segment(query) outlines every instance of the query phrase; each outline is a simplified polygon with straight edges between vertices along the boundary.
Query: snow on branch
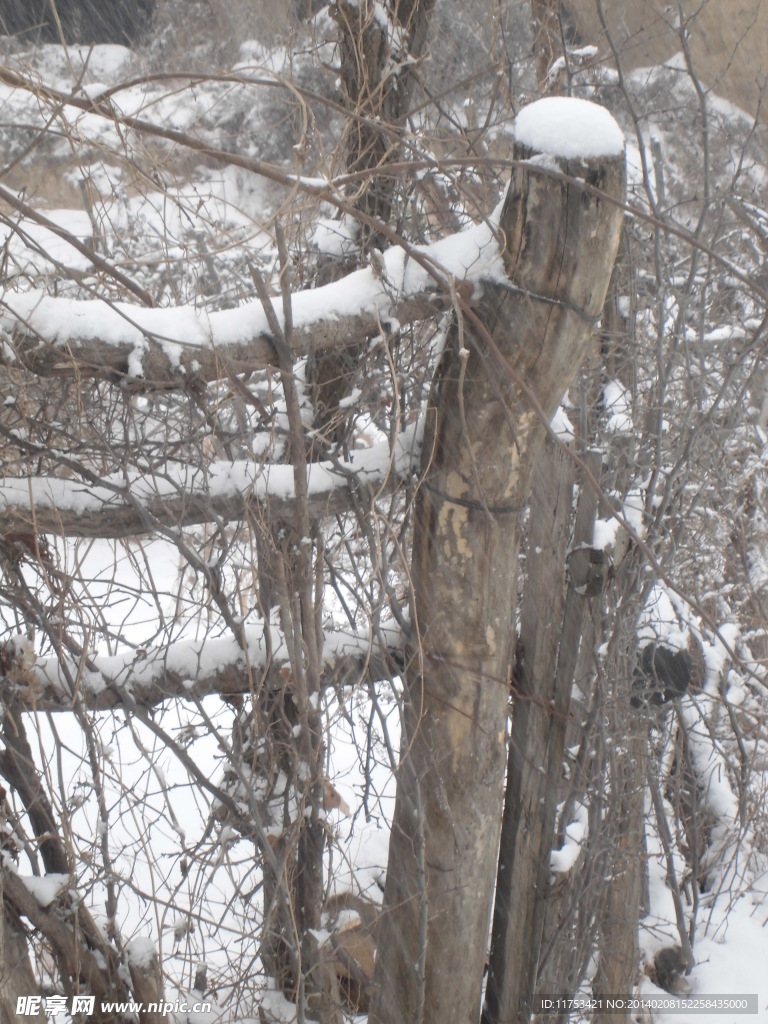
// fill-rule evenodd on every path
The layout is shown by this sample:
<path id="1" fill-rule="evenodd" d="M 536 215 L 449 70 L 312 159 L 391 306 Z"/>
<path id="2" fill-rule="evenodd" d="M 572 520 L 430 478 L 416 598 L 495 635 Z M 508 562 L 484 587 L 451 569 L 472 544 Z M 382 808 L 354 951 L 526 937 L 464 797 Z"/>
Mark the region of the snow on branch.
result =
<path id="1" fill-rule="evenodd" d="M 127 989 L 123 991 L 114 987 L 116 967 L 113 948 L 95 927 L 86 929 L 82 927 L 74 928 L 70 919 L 74 915 L 70 906 L 66 916 L 59 905 L 50 909 L 42 907 L 30 884 L 17 871 L 10 857 L 6 856 L 3 863 L 2 880 L 4 900 L 20 915 L 27 919 L 37 931 L 49 941 L 58 955 L 59 962 L 88 985 L 88 990 L 99 997 L 129 995 Z M 78 917 L 92 924 L 90 916 L 82 904 L 78 908 Z"/>
<path id="2" fill-rule="evenodd" d="M 0 364 L 19 363 L 38 375 L 90 377 L 100 379 L 140 380 L 147 388 L 172 388 L 196 381 L 211 381 L 277 364 L 274 345 L 262 304 L 255 300 L 233 309 L 211 312 L 190 306 L 155 308 L 97 299 L 75 300 L 49 296 L 38 290 L 18 291 L 8 287 L 0 292 Z M 429 318 L 450 304 L 446 282 L 505 278 L 493 218 L 430 245 L 410 248 L 393 247 L 386 251 L 380 265 L 362 269 L 324 287 L 296 292 L 292 298 L 293 332 L 291 342 L 295 357 L 354 343 L 376 335 L 393 322 L 404 323 Z"/>
<path id="3" fill-rule="evenodd" d="M 214 693 L 222 696 L 247 695 L 259 687 L 268 666 L 289 665 L 289 655 L 282 633 L 274 626 L 267 638 L 263 623 L 244 625 L 239 639 L 230 636 L 200 640 L 178 640 L 162 647 L 129 651 L 115 655 L 96 655 L 78 660 L 66 655 L 37 659 L 24 638 L 12 638 L 2 646 L 7 686 L 13 689 L 22 703 L 45 711 L 69 711 L 75 695 L 91 710 L 107 710 L 134 705 L 154 706 L 169 698 L 197 700 Z M 324 685 L 338 687 L 354 684 L 366 678 L 376 682 L 391 676 L 381 644 L 395 651 L 403 644 L 396 625 L 382 626 L 376 639 L 367 634 L 338 630 L 326 632 L 322 652 Z M 281 676 L 287 687 L 292 683 Z"/>
<path id="4" fill-rule="evenodd" d="M 118 538 L 152 532 L 158 527 L 180 528 L 211 521 L 234 521 L 244 519 L 248 513 L 274 521 L 293 522 L 296 510 L 294 470 L 292 466 L 242 460 L 231 462 L 217 461 L 206 467 L 164 467 L 161 475 L 113 474 L 94 483 L 46 476 L 0 478 L 0 505 L 6 534 L 32 532 L 74 537 Z M 349 461 L 339 460 L 312 463 L 307 467 L 309 514 L 318 519 L 342 512 L 350 508 L 350 494 L 366 487 L 375 495 L 391 489 L 418 469 L 423 424 L 419 423 L 404 430 L 396 439 L 393 452 L 388 441 L 350 452 Z"/>

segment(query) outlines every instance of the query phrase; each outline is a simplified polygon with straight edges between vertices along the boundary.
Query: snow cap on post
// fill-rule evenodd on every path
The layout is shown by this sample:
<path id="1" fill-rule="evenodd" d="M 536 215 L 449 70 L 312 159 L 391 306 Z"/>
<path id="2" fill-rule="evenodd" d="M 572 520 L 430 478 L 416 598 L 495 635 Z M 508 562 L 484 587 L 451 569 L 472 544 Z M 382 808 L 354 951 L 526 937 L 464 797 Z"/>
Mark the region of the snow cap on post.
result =
<path id="1" fill-rule="evenodd" d="M 525 287 L 532 293 L 559 301 L 575 302 L 587 320 L 600 317 L 605 296 L 602 286 L 593 288 L 604 276 L 593 266 L 578 266 L 588 252 L 587 264 L 607 256 L 612 267 L 621 226 L 621 215 L 614 224 L 611 216 L 604 224 L 600 206 L 623 203 L 626 189 L 625 136 L 609 111 L 593 102 L 569 97 L 546 97 L 520 110 L 515 121 L 513 154 L 516 162 L 499 220 L 499 231 L 504 240 L 502 258 L 507 276 L 523 288 L 521 256 L 525 254 Z M 562 273 L 553 280 L 551 271 L 561 258 L 575 261 L 570 267 L 571 275 Z M 524 204 L 519 203 L 520 196 L 527 196 Z M 600 247 L 593 242 L 600 235 Z M 540 212 L 530 215 L 534 206 Z M 548 171 L 559 173 L 549 178 Z"/>
<path id="2" fill-rule="evenodd" d="M 518 145 L 542 154 L 568 159 L 580 159 L 588 160 L 620 156 L 624 152 L 625 140 L 623 132 L 609 111 L 594 103 L 581 99 L 566 97 L 549 97 L 534 102 L 520 111 L 515 121 L 515 141 Z"/>

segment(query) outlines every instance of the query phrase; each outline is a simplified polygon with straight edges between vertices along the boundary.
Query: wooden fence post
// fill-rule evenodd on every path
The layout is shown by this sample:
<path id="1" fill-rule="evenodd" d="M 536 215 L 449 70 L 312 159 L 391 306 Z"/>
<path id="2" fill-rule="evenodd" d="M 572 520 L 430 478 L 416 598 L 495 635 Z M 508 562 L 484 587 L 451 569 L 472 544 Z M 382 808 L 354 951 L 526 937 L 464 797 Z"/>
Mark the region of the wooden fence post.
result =
<path id="1" fill-rule="evenodd" d="M 550 454 L 546 473 L 532 496 L 529 544 L 542 549 L 528 566 L 520 620 L 523 663 L 520 692 L 515 695 L 495 901 L 489 970 L 482 1024 L 512 1021 L 518 1024 L 530 1021 L 544 924 L 545 906 L 572 686 L 580 644 L 591 570 L 590 557 L 598 497 L 583 479 L 568 566 L 568 585 L 566 593 L 565 576 L 569 508 L 559 512 L 555 527 L 564 534 L 547 545 L 542 529 L 551 524 L 553 480 L 560 479 L 573 464 L 562 451 Z M 601 453 L 588 451 L 583 459 L 596 480 L 600 477 Z"/>
<path id="2" fill-rule="evenodd" d="M 423 449 L 423 480 L 416 503 L 412 571 L 414 594 L 403 740 L 370 1024 L 439 1024 L 477 1021 L 500 833 L 509 679 L 513 652 L 520 512 L 529 499 L 531 469 L 538 457 L 548 421 L 577 370 L 603 306 L 619 240 L 625 182 L 623 135 L 606 110 L 583 101 L 561 98 L 540 101 L 517 116 L 515 155 L 519 160 L 499 220 L 506 282 L 483 282 L 483 300 L 456 325 L 436 375 Z"/>

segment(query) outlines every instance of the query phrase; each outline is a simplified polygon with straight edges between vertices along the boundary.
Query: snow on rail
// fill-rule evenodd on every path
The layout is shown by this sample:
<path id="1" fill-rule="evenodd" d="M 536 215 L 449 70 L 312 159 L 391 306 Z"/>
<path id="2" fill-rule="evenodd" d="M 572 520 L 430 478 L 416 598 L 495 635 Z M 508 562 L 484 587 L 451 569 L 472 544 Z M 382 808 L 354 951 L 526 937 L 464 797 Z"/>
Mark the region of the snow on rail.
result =
<path id="1" fill-rule="evenodd" d="M 16 329 L 33 337 L 35 345 L 48 344 L 67 350 L 94 339 L 104 346 L 132 346 L 134 354 L 129 369 L 131 376 L 142 377 L 142 361 L 151 339 L 161 346 L 172 363 L 179 364 L 183 350 L 223 350 L 270 334 L 267 317 L 258 299 L 235 308 L 210 312 L 191 306 L 152 308 L 97 299 L 79 300 L 49 296 L 36 289 L 23 291 L 14 286 L 0 291 L 0 328 L 11 335 Z M 294 333 L 309 332 L 319 323 L 367 313 L 385 318 L 398 300 L 436 289 L 441 278 L 472 281 L 506 280 L 497 235 L 500 205 L 487 220 L 425 246 L 414 246 L 408 251 L 395 245 L 384 253 L 381 269 L 366 267 L 323 287 L 296 292 L 291 299 Z M 13 361 L 13 351 L 0 343 L 0 361 Z M 282 326 L 282 304 L 275 298 L 275 312 Z"/>

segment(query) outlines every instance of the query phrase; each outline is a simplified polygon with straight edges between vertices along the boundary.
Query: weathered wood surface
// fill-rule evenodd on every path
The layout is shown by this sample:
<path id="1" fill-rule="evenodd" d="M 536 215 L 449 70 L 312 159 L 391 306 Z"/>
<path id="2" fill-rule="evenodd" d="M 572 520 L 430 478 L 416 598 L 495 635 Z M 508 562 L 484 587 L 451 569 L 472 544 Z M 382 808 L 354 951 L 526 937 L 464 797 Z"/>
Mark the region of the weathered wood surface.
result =
<path id="1" fill-rule="evenodd" d="M 590 573 L 588 547 L 592 542 L 597 504 L 597 494 L 582 480 L 571 548 L 567 591 L 565 586 L 566 548 L 570 540 L 568 499 L 573 489 L 572 462 L 564 451 L 545 451 L 531 501 L 526 581 L 520 619 L 523 661 L 519 692 L 515 693 L 492 933 L 490 960 L 483 1016 L 484 1024 L 513 1020 L 517 1024 L 530 1020 L 544 925 L 545 906 L 571 694 L 582 631 L 586 597 L 583 592 Z M 592 475 L 600 478 L 600 453 L 588 452 L 584 458 Z"/>
<path id="2" fill-rule="evenodd" d="M 422 457 L 425 477 L 416 505 L 412 574 L 415 591 L 403 741 L 371 1018 L 375 1024 L 475 1022 L 478 1017 L 500 829 L 509 676 L 513 651 L 520 511 L 528 501 L 530 474 L 546 430 L 541 420 L 551 416 L 577 369 L 603 305 L 618 244 L 622 210 L 579 183 L 537 174 L 535 166 L 520 166 L 512 180 L 500 219 L 505 265 L 512 287 L 488 284 L 478 313 L 483 327 L 468 318 L 456 329 L 437 373 Z M 585 165 L 581 160 L 558 161 L 563 171 L 621 201 L 624 193 L 624 154 Z M 533 154 L 518 147 L 515 156 L 525 158 Z M 541 409 L 532 409 L 531 394 Z"/>
<path id="3" fill-rule="evenodd" d="M 611 843 L 605 879 L 605 898 L 599 921 L 599 953 L 592 991 L 596 998 L 631 992 L 637 980 L 639 956 L 639 926 L 644 866 L 641 854 L 645 847 L 645 799 L 648 749 L 647 723 L 642 715 L 635 715 L 624 721 L 624 737 L 613 752 L 610 768 L 612 782 L 610 811 L 604 827 L 605 836 Z M 626 1009 L 605 1014 L 606 1024 L 628 1024 L 633 1015 Z M 621 736 L 617 723 L 615 735 Z"/>

